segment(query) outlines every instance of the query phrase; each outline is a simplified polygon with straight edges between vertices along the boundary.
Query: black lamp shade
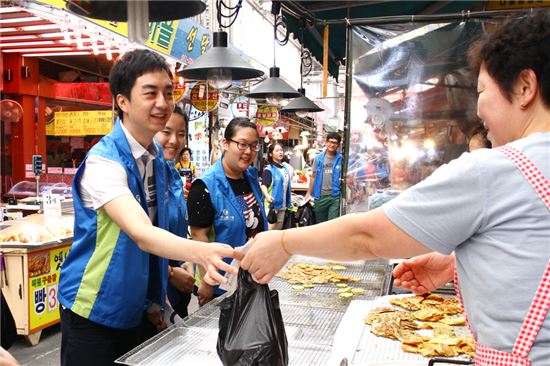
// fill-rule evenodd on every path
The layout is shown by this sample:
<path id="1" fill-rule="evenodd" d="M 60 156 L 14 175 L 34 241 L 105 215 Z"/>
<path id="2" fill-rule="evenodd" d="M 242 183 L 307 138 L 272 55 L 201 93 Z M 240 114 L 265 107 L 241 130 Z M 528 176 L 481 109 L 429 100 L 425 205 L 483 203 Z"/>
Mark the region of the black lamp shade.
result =
<path id="1" fill-rule="evenodd" d="M 251 92 L 245 95 L 248 97 L 255 98 L 266 98 L 272 95 L 278 95 L 282 98 L 286 99 L 291 98 L 295 98 L 301 96 L 299 92 L 294 89 L 287 83 L 279 77 L 279 67 L 271 67 L 270 70 L 270 77 L 264 81 Z"/>
<path id="2" fill-rule="evenodd" d="M 213 46 L 191 64 L 187 66 L 177 74 L 191 80 L 208 80 L 207 75 L 210 70 L 217 69 L 229 69 L 231 72 L 231 80 L 238 80 L 252 79 L 264 75 L 263 71 L 253 68 L 234 52 L 227 47 L 227 32 L 213 32 Z"/>
<path id="3" fill-rule="evenodd" d="M 127 1 L 86 0 L 67 0 L 67 9 L 78 15 L 91 18 L 104 20 L 124 22 L 128 21 L 127 8 Z M 197 0 L 174 1 L 152 0 L 148 0 L 149 8 L 149 22 L 155 22 L 193 17 L 201 13 L 206 9 L 206 5 L 203 1 Z M 148 1 L 146 0 L 129 0 L 132 1 Z"/>
<path id="4" fill-rule="evenodd" d="M 289 112 L 293 113 L 298 112 L 320 112 L 325 109 L 321 108 L 309 99 L 310 98 L 305 97 L 305 89 L 301 88 L 297 90 L 301 93 L 300 97 L 294 99 L 284 107 L 281 110 L 281 112 Z"/>

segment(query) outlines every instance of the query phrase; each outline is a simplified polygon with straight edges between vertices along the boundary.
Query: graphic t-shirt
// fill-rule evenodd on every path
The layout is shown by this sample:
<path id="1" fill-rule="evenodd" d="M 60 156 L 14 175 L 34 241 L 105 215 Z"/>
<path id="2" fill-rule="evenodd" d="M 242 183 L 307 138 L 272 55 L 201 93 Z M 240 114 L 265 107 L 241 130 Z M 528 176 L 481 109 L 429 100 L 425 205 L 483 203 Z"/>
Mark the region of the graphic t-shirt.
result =
<path id="1" fill-rule="evenodd" d="M 239 179 L 233 179 L 227 178 L 230 185 L 241 207 L 246 224 L 246 233 L 247 239 L 254 237 L 257 233 L 261 232 L 263 227 L 263 218 L 257 201 L 248 182 L 245 178 Z M 198 180 L 192 186 L 190 190 L 187 202 L 189 225 L 202 228 L 209 227 L 213 224 L 215 213 L 210 199 L 210 195 L 205 185 L 202 181 Z"/>

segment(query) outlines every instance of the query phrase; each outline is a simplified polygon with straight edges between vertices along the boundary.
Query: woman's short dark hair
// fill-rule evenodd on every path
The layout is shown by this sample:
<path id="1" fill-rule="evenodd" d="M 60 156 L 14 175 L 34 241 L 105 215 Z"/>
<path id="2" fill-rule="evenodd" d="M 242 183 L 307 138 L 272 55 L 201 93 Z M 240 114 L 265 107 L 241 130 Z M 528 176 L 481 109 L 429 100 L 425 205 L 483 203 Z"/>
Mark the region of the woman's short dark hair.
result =
<path id="1" fill-rule="evenodd" d="M 236 117 L 231 120 L 227 126 L 224 133 L 224 138 L 227 139 L 232 139 L 235 135 L 238 128 L 250 128 L 254 129 L 257 133 L 256 125 L 247 118 L 243 117 Z"/>
<path id="2" fill-rule="evenodd" d="M 182 155 L 184 154 L 182 153 L 189 152 L 190 158 L 192 155 L 192 150 L 188 147 L 184 147 L 181 152 L 181 156 Z"/>
<path id="3" fill-rule="evenodd" d="M 152 51 L 144 49 L 137 49 L 124 54 L 116 63 L 111 70 L 109 77 L 111 94 L 115 100 L 115 106 L 121 120 L 123 115 L 116 101 L 116 95 L 121 94 L 130 100 L 131 96 L 131 91 L 134 86 L 137 79 L 145 73 L 156 71 L 166 71 L 171 80 L 173 76 L 168 65 L 163 57 Z"/>
<path id="4" fill-rule="evenodd" d="M 472 71 L 479 72 L 480 66 L 484 65 L 488 73 L 496 82 L 507 99 L 511 101 L 514 84 L 522 71 L 526 69 L 532 69 L 536 75 L 542 99 L 546 106 L 550 108 L 550 12 L 544 10 L 507 21 L 492 32 L 485 35 L 470 49 L 469 60 Z"/>
<path id="5" fill-rule="evenodd" d="M 184 119 L 185 123 L 188 123 L 188 117 L 179 106 L 175 106 L 174 109 L 173 113 L 181 115 Z"/>
<path id="6" fill-rule="evenodd" d="M 271 155 L 273 152 L 275 147 L 278 146 L 279 146 L 284 149 L 281 143 L 277 142 L 275 142 L 268 146 L 267 155 L 267 159 L 269 163 L 273 163 L 273 158 Z"/>

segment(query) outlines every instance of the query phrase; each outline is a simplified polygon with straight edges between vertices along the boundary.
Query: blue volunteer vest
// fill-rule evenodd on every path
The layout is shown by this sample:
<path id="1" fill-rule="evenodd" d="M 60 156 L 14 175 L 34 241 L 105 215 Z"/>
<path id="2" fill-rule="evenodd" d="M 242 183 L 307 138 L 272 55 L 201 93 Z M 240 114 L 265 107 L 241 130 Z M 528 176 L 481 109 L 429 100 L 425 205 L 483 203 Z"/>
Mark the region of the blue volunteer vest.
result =
<path id="1" fill-rule="evenodd" d="M 228 244 L 234 248 L 243 245 L 247 242 L 246 233 L 246 225 L 243 213 L 243 209 L 237 200 L 236 196 L 233 191 L 225 174 L 222 164 L 223 157 L 212 166 L 207 169 L 197 180 L 203 181 L 209 191 L 211 202 L 215 211 L 213 225 L 214 237 L 214 241 Z M 263 231 L 267 231 L 267 218 L 262 203 L 264 198 L 259 185 L 257 170 L 253 167 L 249 167 L 243 174 L 247 180 L 258 203 L 263 220 Z M 213 291 L 217 296 L 225 292 L 216 286 Z M 231 263 L 232 258 L 223 258 L 227 263 Z"/>
<path id="2" fill-rule="evenodd" d="M 61 304 L 75 313 L 94 322 L 110 327 L 124 329 L 138 326 L 141 322 L 143 312 L 150 300 L 163 305 L 166 293 L 167 273 L 167 260 L 158 257 L 142 251 L 134 241 L 113 222 L 103 209 L 96 210 L 84 207 L 79 191 L 79 185 L 86 162 L 86 158 L 77 171 L 73 183 L 73 197 L 75 213 L 74 242 L 60 272 L 58 299 Z M 145 192 L 141 175 L 133 157 L 127 139 L 118 120 L 111 133 L 105 136 L 89 151 L 88 156 L 97 155 L 119 163 L 125 168 L 128 179 L 128 187 L 145 212 L 148 212 Z M 168 212 L 167 167 L 161 153 L 153 162 L 157 194 L 157 227 L 168 229 Z"/>
<path id="3" fill-rule="evenodd" d="M 324 161 L 326 156 L 326 150 L 325 150 L 315 158 L 316 175 L 313 186 L 312 191 L 312 195 L 317 201 L 321 196 L 321 192 L 323 176 Z M 332 188 L 331 197 L 338 197 L 340 194 L 340 181 L 342 162 L 342 153 L 337 152 L 334 160 L 332 178 Z"/>
<path id="4" fill-rule="evenodd" d="M 173 162 L 167 162 L 169 170 L 169 231 L 172 233 L 186 239 L 188 230 L 188 222 L 186 206 L 186 202 L 183 189 L 183 183 L 178 172 L 174 167 Z M 168 282 L 167 292 L 169 301 L 172 305 L 176 305 L 181 301 L 182 293 Z M 171 266 L 179 266 L 184 262 L 171 260 L 169 261 Z"/>
<path id="5" fill-rule="evenodd" d="M 272 164 L 268 164 L 266 169 L 270 171 L 272 176 L 272 181 L 270 187 L 271 192 L 270 193 L 274 200 L 272 204 L 275 209 L 287 208 L 290 204 L 291 200 L 291 179 L 290 172 L 286 165 L 282 165 L 286 172 L 289 178 L 287 190 L 286 192 L 283 192 L 284 188 L 284 177 L 279 168 Z M 286 207 L 283 207 L 283 195 L 286 195 Z"/>

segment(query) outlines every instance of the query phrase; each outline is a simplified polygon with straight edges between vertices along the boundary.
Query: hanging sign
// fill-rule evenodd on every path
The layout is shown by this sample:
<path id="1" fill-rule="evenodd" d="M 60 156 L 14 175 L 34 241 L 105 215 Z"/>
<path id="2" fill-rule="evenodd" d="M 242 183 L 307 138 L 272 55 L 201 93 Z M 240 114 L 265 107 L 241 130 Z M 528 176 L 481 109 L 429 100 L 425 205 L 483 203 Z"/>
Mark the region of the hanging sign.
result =
<path id="1" fill-rule="evenodd" d="M 186 89 L 186 85 L 184 82 L 180 83 L 178 82 L 174 82 L 173 96 L 174 102 L 177 102 L 181 100 L 185 93 Z"/>
<path id="2" fill-rule="evenodd" d="M 256 122 L 264 126 L 269 126 L 275 123 L 279 118 L 279 113 L 277 107 L 269 105 L 265 105 L 258 108 L 258 109 L 255 115 Z"/>
<path id="3" fill-rule="evenodd" d="M 233 117 L 244 117 L 251 118 L 255 116 L 258 108 L 256 100 L 252 98 L 248 98 L 244 96 L 240 96 L 235 99 L 231 105 L 231 110 Z"/>
<path id="4" fill-rule="evenodd" d="M 211 87 L 206 83 L 198 83 L 192 88 L 190 97 L 192 105 L 198 110 L 201 111 L 210 111 L 214 110 L 217 106 L 219 101 L 219 94 L 217 89 Z"/>

